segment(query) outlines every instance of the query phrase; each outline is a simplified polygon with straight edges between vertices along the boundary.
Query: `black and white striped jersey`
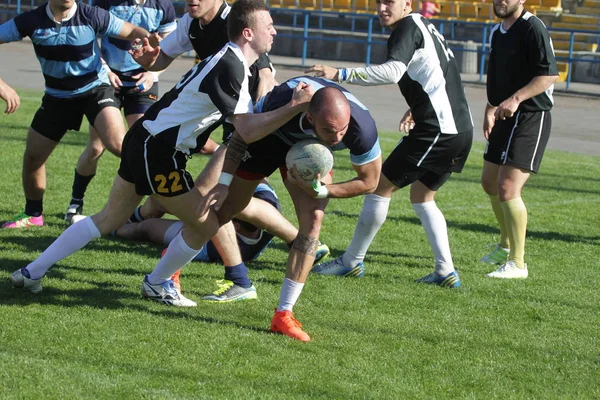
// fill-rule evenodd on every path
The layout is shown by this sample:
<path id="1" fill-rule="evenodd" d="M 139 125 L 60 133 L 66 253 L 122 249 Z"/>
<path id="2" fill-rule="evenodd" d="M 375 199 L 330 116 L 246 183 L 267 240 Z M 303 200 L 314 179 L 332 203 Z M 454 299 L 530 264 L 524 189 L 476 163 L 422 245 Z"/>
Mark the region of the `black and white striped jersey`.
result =
<path id="1" fill-rule="evenodd" d="M 238 114 L 253 113 L 252 102 L 248 87 L 250 72 L 245 58 L 240 48 L 230 41 L 217 53 L 198 64 L 182 77 L 179 82 L 144 114 L 142 121 L 144 128 L 152 135 L 170 145 L 177 150 L 189 154 L 194 152 L 205 143 L 209 135 L 231 115 Z"/>
<path id="2" fill-rule="evenodd" d="M 387 60 L 384 64 L 365 68 L 353 68 L 341 70 L 340 80 L 363 85 L 372 85 L 397 83 L 411 110 L 416 125 L 410 134 L 456 134 L 470 131 L 473 127 L 471 114 L 468 106 L 457 63 L 443 36 L 439 33 L 431 22 L 417 13 L 411 13 L 397 23 L 387 42 L 388 51 Z"/>
<path id="3" fill-rule="evenodd" d="M 491 105 L 497 106 L 531 81 L 535 76 L 545 76 L 558 75 L 558 71 L 551 39 L 545 26 L 541 20 L 527 11 L 523 11 L 520 17 L 507 31 L 503 29 L 502 24 L 495 25 L 490 35 L 490 54 L 487 78 L 487 90 L 488 100 Z M 551 110 L 553 103 L 552 95 L 554 84 L 544 92 L 524 101 L 519 105 L 519 110 L 531 112 Z"/>

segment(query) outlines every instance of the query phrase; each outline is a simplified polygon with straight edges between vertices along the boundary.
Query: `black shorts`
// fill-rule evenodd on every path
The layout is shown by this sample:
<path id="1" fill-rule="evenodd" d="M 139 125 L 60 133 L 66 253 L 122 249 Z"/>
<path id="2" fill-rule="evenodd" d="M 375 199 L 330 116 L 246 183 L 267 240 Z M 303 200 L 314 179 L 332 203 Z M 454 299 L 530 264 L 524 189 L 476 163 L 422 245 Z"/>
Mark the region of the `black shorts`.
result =
<path id="1" fill-rule="evenodd" d="M 382 172 L 385 177 L 400 188 L 407 186 L 418 180 L 432 190 L 437 191 L 448 179 L 452 172 L 461 172 L 467 159 L 472 143 L 472 131 L 456 134 L 420 135 L 408 135 L 404 137 L 384 162 L 382 168 Z"/>
<path id="2" fill-rule="evenodd" d="M 148 109 L 151 106 L 157 101 L 159 92 L 158 82 L 154 82 L 153 86 L 147 92 L 139 92 L 135 87 L 127 86 L 121 87 L 118 94 L 116 94 L 117 103 L 117 107 L 122 108 L 125 116 L 133 114 L 144 114 Z"/>
<path id="3" fill-rule="evenodd" d="M 237 175 L 246 180 L 259 180 L 269 176 L 280 167 L 284 180 L 287 175 L 287 169 L 285 164 L 285 160 L 287 153 L 291 147 L 276 136 L 272 134 L 262 139 L 252 143 L 247 148 L 246 153 L 237 170 Z"/>
<path id="4" fill-rule="evenodd" d="M 68 130 L 80 130 L 84 114 L 92 127 L 97 116 L 101 110 L 107 107 L 117 107 L 117 102 L 113 88 L 109 85 L 103 84 L 79 95 L 68 98 L 58 98 L 45 93 L 42 99 L 42 104 L 36 113 L 31 124 L 31 128 L 45 137 L 58 143 Z"/>
<path id="5" fill-rule="evenodd" d="M 514 117 L 504 120 L 497 120 L 491 132 L 484 153 L 484 160 L 499 165 L 509 165 L 536 173 L 538 172 L 545 149 L 549 139 L 551 128 L 551 111 L 528 112 L 518 111 Z"/>
<path id="6" fill-rule="evenodd" d="M 157 194 L 167 197 L 173 197 L 189 192 L 194 186 L 194 180 L 190 173 L 186 171 L 187 155 L 174 149 L 168 144 L 150 135 L 143 126 L 141 120 L 133 125 L 124 138 L 120 166 L 118 172 L 119 176 L 126 181 L 134 184 L 138 195 L 146 195 Z"/>

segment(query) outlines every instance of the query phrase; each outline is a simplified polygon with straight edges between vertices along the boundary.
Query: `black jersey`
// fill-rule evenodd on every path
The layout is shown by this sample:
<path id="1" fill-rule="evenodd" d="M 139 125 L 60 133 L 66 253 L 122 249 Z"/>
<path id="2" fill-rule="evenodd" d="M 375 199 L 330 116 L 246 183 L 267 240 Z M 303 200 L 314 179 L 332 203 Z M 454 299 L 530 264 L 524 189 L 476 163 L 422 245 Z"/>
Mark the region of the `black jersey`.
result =
<path id="1" fill-rule="evenodd" d="M 473 127 L 473 123 L 456 61 L 444 38 L 428 20 L 415 12 L 400 20 L 392 32 L 387 42 L 388 50 L 388 60 L 397 61 L 405 65 L 406 71 L 398 83 L 399 87 L 411 110 L 415 125 L 411 134 L 435 134 L 439 133 L 450 134 L 456 134 L 470 131 Z"/>
<path id="2" fill-rule="evenodd" d="M 542 21 L 528 11 L 523 11 L 520 17 L 507 31 L 502 28 L 502 24 L 498 24 L 493 27 L 490 37 L 490 46 L 491 46 L 487 78 L 487 93 L 489 104 L 497 106 L 531 81 L 535 76 L 545 76 L 558 75 L 558 72 L 551 40 L 547 30 Z M 530 112 L 551 110 L 553 103 L 552 93 L 554 87 L 553 85 L 544 92 L 525 101 L 519 105 L 519 110 Z"/>

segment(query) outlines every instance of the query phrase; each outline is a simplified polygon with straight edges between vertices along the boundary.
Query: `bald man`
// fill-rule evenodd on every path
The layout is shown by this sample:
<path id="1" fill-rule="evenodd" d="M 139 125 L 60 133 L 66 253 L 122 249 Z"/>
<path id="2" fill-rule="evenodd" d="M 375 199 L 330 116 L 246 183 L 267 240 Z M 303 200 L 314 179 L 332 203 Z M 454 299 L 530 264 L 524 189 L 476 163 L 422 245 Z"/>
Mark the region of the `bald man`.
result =
<path id="1" fill-rule="evenodd" d="M 290 80 L 276 87 L 256 105 L 255 112 L 265 112 L 275 110 L 288 104 L 296 85 L 309 84 L 315 91 L 308 111 L 298 115 L 273 133 L 259 140 L 234 133 L 228 148 L 222 177 L 231 177 L 229 194 L 219 211 L 220 221 L 227 220 L 241 211 L 249 202 L 256 186 L 264 179 L 279 169 L 286 187 L 293 201 L 299 222 L 299 232 L 291 248 L 287 263 L 285 279 L 282 286 L 279 303 L 272 320 L 271 330 L 305 342 L 311 341 L 309 335 L 301 329 L 300 324 L 294 319 L 292 310 L 300 295 L 315 258 L 324 211 L 329 198 L 348 198 L 373 192 L 378 184 L 382 162 L 376 125 L 368 110 L 355 96 L 332 81 L 319 78 L 299 77 Z M 357 176 L 348 181 L 333 183 L 331 174 L 309 183 L 299 178 L 295 167 L 288 171 L 285 161 L 286 155 L 293 144 L 306 139 L 317 139 L 333 150 L 349 148 L 351 161 Z M 224 185 L 217 185 L 215 192 L 228 191 Z"/>

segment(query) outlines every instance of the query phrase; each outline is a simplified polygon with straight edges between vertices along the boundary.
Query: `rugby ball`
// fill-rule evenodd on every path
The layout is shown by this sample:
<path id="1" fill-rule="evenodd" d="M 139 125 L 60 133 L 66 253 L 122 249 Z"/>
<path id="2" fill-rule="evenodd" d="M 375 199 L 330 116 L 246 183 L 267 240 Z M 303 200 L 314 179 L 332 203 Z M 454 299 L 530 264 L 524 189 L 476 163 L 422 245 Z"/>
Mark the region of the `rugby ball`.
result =
<path id="1" fill-rule="evenodd" d="M 312 181 L 318 173 L 322 178 L 330 172 L 333 166 L 333 155 L 329 148 L 324 145 L 319 141 L 315 139 L 308 139 L 299 142 L 293 145 L 288 152 L 286 156 L 286 165 L 289 170 L 295 165 L 298 172 L 301 178 L 307 181 Z"/>

